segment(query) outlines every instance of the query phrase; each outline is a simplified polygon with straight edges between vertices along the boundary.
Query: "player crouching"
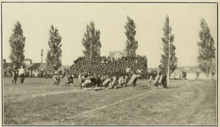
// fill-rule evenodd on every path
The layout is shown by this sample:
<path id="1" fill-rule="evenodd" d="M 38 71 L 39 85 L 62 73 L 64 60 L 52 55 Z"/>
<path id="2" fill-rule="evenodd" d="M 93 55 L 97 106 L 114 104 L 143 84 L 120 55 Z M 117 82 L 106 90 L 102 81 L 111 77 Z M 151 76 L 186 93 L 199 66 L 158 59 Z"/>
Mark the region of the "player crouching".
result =
<path id="1" fill-rule="evenodd" d="M 159 85 L 160 86 L 163 86 L 163 88 L 167 88 L 167 77 L 166 73 L 162 71 L 163 69 L 163 65 L 160 65 L 158 69 L 158 73 L 155 79 L 154 84 L 157 89 Z"/>
<path id="2" fill-rule="evenodd" d="M 66 78 L 66 81 L 65 86 L 68 86 L 72 83 L 74 86 L 74 82 L 73 79 L 74 75 L 68 75 L 64 78 Z"/>
<path id="3" fill-rule="evenodd" d="M 131 91 L 134 87 L 135 90 L 136 86 L 137 79 L 141 77 L 141 70 L 139 70 L 139 69 L 135 71 L 136 70 L 127 69 L 126 72 L 128 73 L 129 77 L 130 81 L 129 79 L 128 85 L 131 85 Z"/>
<path id="4" fill-rule="evenodd" d="M 54 82 L 55 80 L 54 85 L 57 85 L 58 86 L 60 82 L 60 75 L 61 71 L 59 69 L 56 73 L 55 71 L 55 75 L 53 76 Z"/>

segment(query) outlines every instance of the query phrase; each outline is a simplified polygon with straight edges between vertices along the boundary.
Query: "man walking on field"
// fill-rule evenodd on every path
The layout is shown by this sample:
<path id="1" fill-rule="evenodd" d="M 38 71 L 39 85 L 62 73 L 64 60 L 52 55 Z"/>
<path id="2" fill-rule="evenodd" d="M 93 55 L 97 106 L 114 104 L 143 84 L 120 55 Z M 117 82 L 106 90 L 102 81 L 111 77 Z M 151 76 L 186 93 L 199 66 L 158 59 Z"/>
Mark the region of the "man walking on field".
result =
<path id="1" fill-rule="evenodd" d="M 25 77 L 24 73 L 24 69 L 22 65 L 21 68 L 19 70 L 19 74 L 21 79 L 20 80 L 21 83 L 23 84 Z"/>

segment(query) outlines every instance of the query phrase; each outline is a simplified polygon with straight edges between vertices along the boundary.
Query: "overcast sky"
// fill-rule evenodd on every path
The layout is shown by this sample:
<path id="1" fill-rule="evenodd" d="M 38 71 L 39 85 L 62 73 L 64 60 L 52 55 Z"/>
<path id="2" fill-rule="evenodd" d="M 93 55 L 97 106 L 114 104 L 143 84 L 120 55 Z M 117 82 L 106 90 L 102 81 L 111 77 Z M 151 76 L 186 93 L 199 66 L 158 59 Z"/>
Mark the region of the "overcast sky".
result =
<path id="1" fill-rule="evenodd" d="M 135 37 L 138 42 L 139 46 L 136 53 L 142 55 L 146 55 L 148 59 L 148 67 L 155 67 L 160 64 L 162 43 L 163 31 L 162 31 L 164 24 L 166 15 L 169 15 L 170 19 L 170 24 L 172 28 L 172 33 L 175 37 L 174 45 L 176 46 L 176 55 L 178 59 L 178 66 L 193 66 L 197 65 L 198 48 L 197 43 L 199 41 L 200 21 L 203 17 L 208 24 L 216 45 L 217 41 L 217 4 L 202 4 L 195 3 L 191 4 L 171 3 L 167 4 L 155 3 L 3 3 L 2 8 L 2 14 L 3 58 L 10 62 L 9 58 L 10 52 L 9 38 L 17 20 L 21 23 L 23 29 L 23 33 L 26 38 L 25 47 L 25 58 L 29 58 L 33 60 L 33 62 L 40 62 L 41 58 L 40 53 L 42 48 L 44 50 L 44 54 L 43 62 L 45 62 L 47 50 L 49 49 L 48 42 L 50 25 L 53 24 L 55 26 L 62 37 L 62 61 L 63 65 L 72 65 L 74 60 L 80 56 L 83 56 L 82 49 L 83 51 L 82 40 L 84 33 L 86 30 L 86 26 L 90 21 L 94 21 L 96 29 L 99 29 L 101 33 L 100 40 L 102 45 L 101 52 L 101 56 L 108 56 L 110 51 L 123 51 L 125 48 L 126 37 L 124 33 L 125 31 L 124 27 L 127 21 L 127 16 L 134 20 L 137 32 Z"/>

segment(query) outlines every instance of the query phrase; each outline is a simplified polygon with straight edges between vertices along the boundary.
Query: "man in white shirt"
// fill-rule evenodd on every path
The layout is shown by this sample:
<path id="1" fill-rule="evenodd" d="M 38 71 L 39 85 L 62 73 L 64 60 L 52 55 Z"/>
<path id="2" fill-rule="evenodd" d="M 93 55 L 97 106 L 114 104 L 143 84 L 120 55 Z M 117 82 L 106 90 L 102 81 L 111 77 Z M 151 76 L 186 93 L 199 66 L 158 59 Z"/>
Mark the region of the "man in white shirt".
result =
<path id="1" fill-rule="evenodd" d="M 20 82 L 23 83 L 25 78 L 24 71 L 24 69 L 22 65 L 21 68 L 19 70 L 19 74 L 21 78 Z"/>

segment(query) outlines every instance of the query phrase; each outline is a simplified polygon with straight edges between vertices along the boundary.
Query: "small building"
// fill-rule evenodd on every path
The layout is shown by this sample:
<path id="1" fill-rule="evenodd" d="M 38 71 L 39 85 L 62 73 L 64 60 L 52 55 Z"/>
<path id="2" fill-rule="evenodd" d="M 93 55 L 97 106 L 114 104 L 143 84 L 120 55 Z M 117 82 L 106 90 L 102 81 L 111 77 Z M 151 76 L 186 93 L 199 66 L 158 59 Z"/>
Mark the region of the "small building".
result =
<path id="1" fill-rule="evenodd" d="M 27 58 L 25 58 L 24 61 L 25 65 L 29 65 L 32 64 L 32 60 Z"/>
<path id="2" fill-rule="evenodd" d="M 42 63 L 33 63 L 28 65 L 27 64 L 26 69 L 33 70 L 42 70 L 40 69 L 44 70 L 47 69 L 47 64 L 45 63 L 40 64 Z"/>
<path id="3" fill-rule="evenodd" d="M 127 52 L 125 51 L 115 51 L 111 52 L 110 50 L 110 56 L 109 54 L 110 58 L 112 58 L 117 59 L 122 57 L 126 57 L 127 56 Z"/>
<path id="4" fill-rule="evenodd" d="M 4 60 L 3 58 L 3 70 L 7 70 L 12 68 L 13 64 L 12 66 L 12 63 L 7 63 L 5 58 Z"/>

